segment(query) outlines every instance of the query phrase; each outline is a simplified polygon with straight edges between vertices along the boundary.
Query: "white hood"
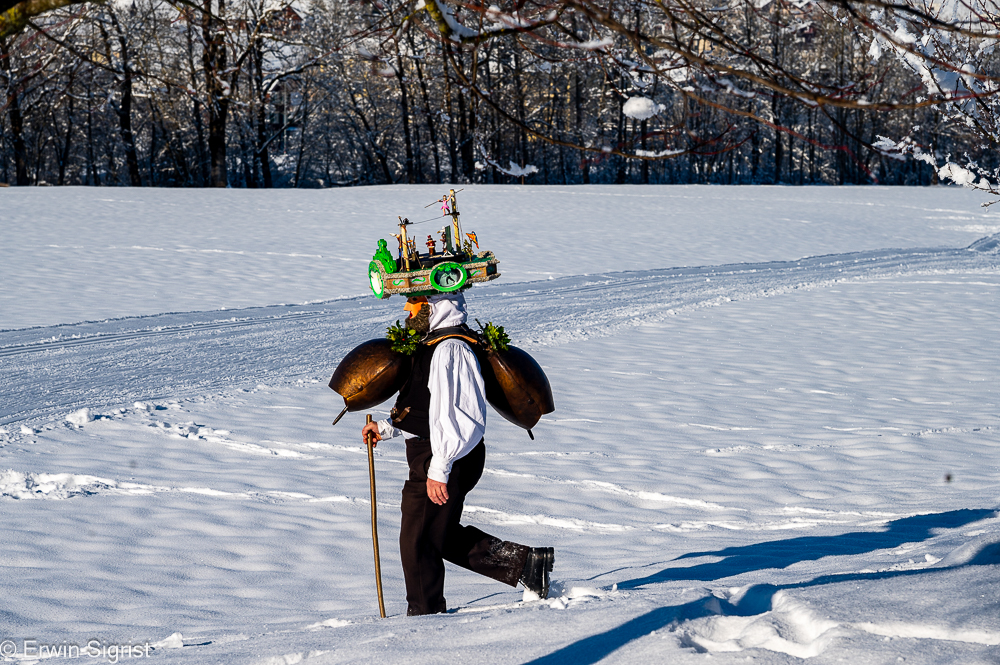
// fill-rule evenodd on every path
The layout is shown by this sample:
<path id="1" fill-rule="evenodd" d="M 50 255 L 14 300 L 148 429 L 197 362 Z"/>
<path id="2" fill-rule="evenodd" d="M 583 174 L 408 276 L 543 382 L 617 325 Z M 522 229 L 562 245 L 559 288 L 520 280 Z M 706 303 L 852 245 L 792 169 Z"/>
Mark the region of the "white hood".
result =
<path id="1" fill-rule="evenodd" d="M 467 319 L 466 303 L 463 293 L 429 295 L 428 302 L 431 306 L 431 312 L 429 322 L 429 330 L 433 331 L 442 328 L 457 326 L 465 323 Z"/>

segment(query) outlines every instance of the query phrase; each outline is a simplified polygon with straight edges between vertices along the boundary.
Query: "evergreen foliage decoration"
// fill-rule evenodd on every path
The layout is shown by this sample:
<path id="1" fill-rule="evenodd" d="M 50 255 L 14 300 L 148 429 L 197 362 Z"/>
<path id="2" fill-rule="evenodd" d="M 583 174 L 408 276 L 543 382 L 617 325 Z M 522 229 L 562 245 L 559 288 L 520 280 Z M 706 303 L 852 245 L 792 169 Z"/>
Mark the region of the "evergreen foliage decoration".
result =
<path id="1" fill-rule="evenodd" d="M 487 346 L 494 351 L 506 351 L 511 341 L 508 335 L 506 334 L 503 326 L 495 326 L 491 321 L 484 325 L 476 318 L 476 322 L 480 328 L 480 333 L 486 342 Z"/>
<path id="2" fill-rule="evenodd" d="M 397 320 L 395 324 L 387 328 L 387 337 L 392 343 L 391 350 L 407 355 L 412 355 L 416 350 L 420 336 L 415 330 L 406 327 Z"/>

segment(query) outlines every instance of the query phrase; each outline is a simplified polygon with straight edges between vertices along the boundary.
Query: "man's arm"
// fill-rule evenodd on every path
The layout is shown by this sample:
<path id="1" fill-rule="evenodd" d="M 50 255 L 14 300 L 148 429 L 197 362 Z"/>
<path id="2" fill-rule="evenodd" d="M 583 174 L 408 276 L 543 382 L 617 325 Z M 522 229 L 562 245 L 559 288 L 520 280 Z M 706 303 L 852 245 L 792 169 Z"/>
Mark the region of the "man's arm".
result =
<path id="1" fill-rule="evenodd" d="M 429 409 L 432 457 L 428 471 L 428 496 L 436 503 L 443 504 L 447 499 L 446 486 L 453 462 L 465 456 L 477 445 L 484 435 L 486 409 L 485 388 L 478 361 L 475 355 L 465 342 L 450 338 L 440 343 L 432 358 L 428 385 L 431 397 Z"/>

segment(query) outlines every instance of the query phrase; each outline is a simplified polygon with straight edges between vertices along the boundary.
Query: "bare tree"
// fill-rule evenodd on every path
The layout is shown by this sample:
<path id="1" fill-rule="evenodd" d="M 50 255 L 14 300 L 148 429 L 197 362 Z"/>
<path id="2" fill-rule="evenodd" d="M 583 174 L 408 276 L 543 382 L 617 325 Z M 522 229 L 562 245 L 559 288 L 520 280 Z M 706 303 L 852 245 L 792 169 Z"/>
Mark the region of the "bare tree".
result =
<path id="1" fill-rule="evenodd" d="M 303 187 L 394 182 L 865 183 L 925 184 L 953 180 L 991 191 L 996 188 L 998 116 L 995 7 L 974 0 L 889 4 L 876 0 L 631 0 L 601 4 L 593 0 L 508 0 L 497 5 L 480 0 L 297 0 L 295 6 L 269 0 L 203 0 L 176 5 L 157 0 L 135 0 L 130 4 L 77 3 L 36 15 L 1 43 L 0 174 L 7 182 L 163 186 Z"/>
<path id="2" fill-rule="evenodd" d="M 387 5 L 375 32 L 394 36 L 404 29 L 420 30 L 442 41 L 451 70 L 466 89 L 511 125 L 538 139 L 583 151 L 643 160 L 671 159 L 687 153 L 729 149 L 743 142 L 748 126 L 771 129 L 775 180 L 781 180 L 795 143 L 837 149 L 866 171 L 858 148 L 872 149 L 872 138 L 862 135 L 860 118 L 932 107 L 941 109 L 985 141 L 995 142 L 998 81 L 992 47 L 998 35 L 997 8 L 991 0 L 957 0 L 929 5 L 918 1 L 842 0 L 838 2 L 734 0 L 723 4 L 706 0 L 630 0 L 624 3 L 592 0 L 514 1 L 499 4 L 475 0 L 453 5 L 443 0 L 420 0 Z M 597 62 L 620 105 L 615 131 L 597 145 L 581 134 L 547 124 L 541 116 L 526 118 L 520 94 L 508 95 L 480 84 L 479 71 L 492 44 L 500 39 L 509 42 L 520 59 L 559 63 Z M 713 109 L 744 125 L 744 132 L 721 131 L 718 122 L 701 123 L 701 135 L 674 141 L 653 152 L 640 145 L 650 138 L 649 124 L 658 122 L 660 135 L 681 139 L 661 115 L 670 109 L 682 108 L 682 124 L 689 126 L 690 113 Z M 836 145 L 823 145 L 796 129 L 799 117 L 821 112 L 837 129 L 842 140 Z M 836 72 L 806 54 L 806 42 L 816 35 L 839 44 Z M 642 122 L 646 129 L 627 131 L 623 115 Z M 899 62 L 878 62 L 880 51 L 892 51 Z M 656 81 L 657 97 L 672 104 L 648 98 Z M 883 85 L 888 77 L 897 85 Z"/>

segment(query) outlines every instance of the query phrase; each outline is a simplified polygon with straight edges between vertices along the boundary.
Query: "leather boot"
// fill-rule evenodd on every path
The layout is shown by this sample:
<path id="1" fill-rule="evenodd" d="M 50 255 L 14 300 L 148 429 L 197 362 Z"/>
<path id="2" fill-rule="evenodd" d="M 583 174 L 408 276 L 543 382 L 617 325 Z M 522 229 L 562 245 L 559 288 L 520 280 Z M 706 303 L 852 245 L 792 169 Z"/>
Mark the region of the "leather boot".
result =
<path id="1" fill-rule="evenodd" d="M 547 597 L 549 592 L 549 573 L 553 570 L 554 558 L 554 549 L 550 547 L 541 547 L 539 548 L 531 548 L 528 553 L 524 568 L 520 580 L 525 588 L 530 590 L 543 599 Z"/>

